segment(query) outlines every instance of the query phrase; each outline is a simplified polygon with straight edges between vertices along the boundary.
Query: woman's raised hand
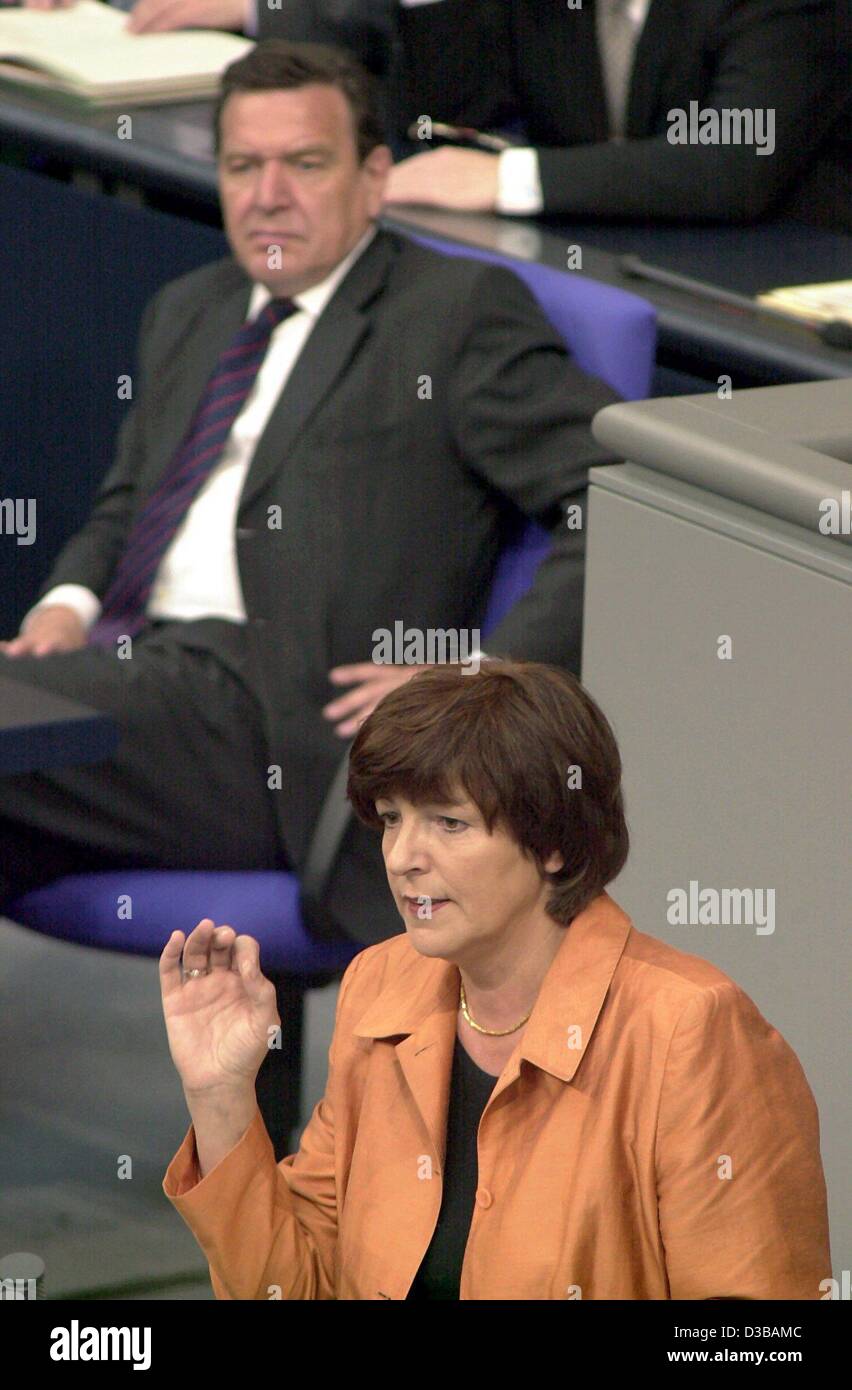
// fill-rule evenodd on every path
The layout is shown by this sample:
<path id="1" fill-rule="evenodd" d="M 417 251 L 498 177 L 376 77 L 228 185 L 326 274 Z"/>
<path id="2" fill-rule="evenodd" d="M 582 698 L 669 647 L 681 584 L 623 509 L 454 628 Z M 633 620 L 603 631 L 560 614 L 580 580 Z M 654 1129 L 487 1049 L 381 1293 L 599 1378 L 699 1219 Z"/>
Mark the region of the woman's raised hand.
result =
<path id="1" fill-rule="evenodd" d="M 260 971 L 258 942 L 249 935 L 237 935 L 230 925 L 215 926 L 211 919 L 202 919 L 187 938 L 183 932 L 174 931 L 160 957 L 159 968 L 164 1015 L 171 1055 L 187 1093 L 198 1095 L 219 1090 L 241 1090 L 252 1086 L 279 1022 L 275 986 Z M 194 976 L 189 973 L 197 970 L 205 973 Z"/>

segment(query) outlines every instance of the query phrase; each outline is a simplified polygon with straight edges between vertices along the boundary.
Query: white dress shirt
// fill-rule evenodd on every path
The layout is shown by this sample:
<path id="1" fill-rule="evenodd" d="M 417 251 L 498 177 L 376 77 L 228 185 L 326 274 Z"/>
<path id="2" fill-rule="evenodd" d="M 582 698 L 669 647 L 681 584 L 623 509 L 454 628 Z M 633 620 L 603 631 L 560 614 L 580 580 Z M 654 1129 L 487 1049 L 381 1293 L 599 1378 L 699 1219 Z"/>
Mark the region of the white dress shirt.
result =
<path id="1" fill-rule="evenodd" d="M 254 451 L 278 398 L 313 327 L 343 277 L 376 235 L 373 225 L 325 280 L 292 297 L 300 309 L 275 327 L 253 386 L 226 440 L 221 457 L 198 492 L 164 554 L 155 575 L 146 610 L 148 618 L 184 620 L 217 617 L 244 623 L 246 616 L 236 561 L 235 528 L 239 500 Z M 26 614 L 21 631 L 35 612 L 46 604 L 65 604 L 77 612 L 88 631 L 101 613 L 101 602 L 88 587 L 72 583 L 55 586 Z M 246 320 L 255 318 L 272 296 L 263 284 L 253 284 Z"/>

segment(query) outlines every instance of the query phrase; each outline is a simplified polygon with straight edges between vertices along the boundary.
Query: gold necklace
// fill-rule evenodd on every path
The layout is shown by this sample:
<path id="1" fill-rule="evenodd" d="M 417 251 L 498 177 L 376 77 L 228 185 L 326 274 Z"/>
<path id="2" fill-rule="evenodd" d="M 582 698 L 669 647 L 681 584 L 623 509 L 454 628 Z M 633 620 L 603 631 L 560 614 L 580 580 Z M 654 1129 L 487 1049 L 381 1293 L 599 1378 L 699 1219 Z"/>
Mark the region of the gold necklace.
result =
<path id="1" fill-rule="evenodd" d="M 532 1010 L 517 1024 L 510 1028 L 503 1030 L 490 1030 L 480 1025 L 473 1020 L 468 1010 L 463 981 L 460 980 L 460 1002 L 463 1015 L 470 1026 L 480 1033 L 496 1036 L 503 1036 L 515 1031 L 523 1025 L 530 1018 Z"/>

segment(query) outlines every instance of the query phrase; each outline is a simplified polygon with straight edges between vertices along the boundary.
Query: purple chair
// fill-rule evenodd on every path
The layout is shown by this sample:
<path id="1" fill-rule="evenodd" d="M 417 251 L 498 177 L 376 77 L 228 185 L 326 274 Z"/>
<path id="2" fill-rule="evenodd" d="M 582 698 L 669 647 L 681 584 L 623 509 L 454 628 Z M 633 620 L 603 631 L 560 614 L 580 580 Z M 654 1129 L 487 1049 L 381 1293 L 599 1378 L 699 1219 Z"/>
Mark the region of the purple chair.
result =
<path id="1" fill-rule="evenodd" d="M 322 908 L 323 890 L 350 817 L 345 796 L 346 762 L 344 758 L 326 798 L 301 884 L 292 872 L 133 870 L 69 875 L 24 895 L 5 910 L 10 919 L 37 931 L 85 946 L 157 957 L 173 929 L 188 930 L 202 917 L 212 916 L 258 938 L 265 973 L 298 976 L 304 985 L 323 982 L 342 969 L 361 948 L 359 943 L 343 941 L 328 926 Z M 439 251 L 507 265 L 525 281 L 583 369 L 601 377 L 625 398 L 644 398 L 649 392 L 656 347 L 656 313 L 651 305 L 637 296 L 568 273 L 455 243 L 420 236 L 412 238 Z M 481 631 L 484 638 L 531 585 L 536 569 L 549 548 L 549 532 L 521 518 L 518 534 L 500 557 Z M 131 899 L 132 918 L 118 917 L 118 896 Z"/>
<path id="2" fill-rule="evenodd" d="M 534 262 L 521 261 L 503 254 L 434 237 L 406 232 L 410 239 L 444 254 L 467 257 L 510 268 L 527 286 L 583 370 L 602 379 L 626 399 L 645 399 L 650 392 L 656 353 L 656 309 L 647 301 L 627 292 Z M 540 524 L 522 519 L 502 554 L 493 581 L 481 634 L 486 637 L 532 585 L 537 568 L 550 550 L 550 535 Z"/>

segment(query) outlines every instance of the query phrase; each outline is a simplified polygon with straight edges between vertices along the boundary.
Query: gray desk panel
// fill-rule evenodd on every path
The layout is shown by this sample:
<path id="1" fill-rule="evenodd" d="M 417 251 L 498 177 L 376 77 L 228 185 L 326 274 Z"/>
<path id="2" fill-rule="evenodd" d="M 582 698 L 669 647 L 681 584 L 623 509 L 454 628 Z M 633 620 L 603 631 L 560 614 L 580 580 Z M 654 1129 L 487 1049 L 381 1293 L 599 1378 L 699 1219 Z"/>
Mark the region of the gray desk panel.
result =
<path id="1" fill-rule="evenodd" d="M 631 462 L 621 465 L 598 467 L 590 470 L 590 482 L 601 491 L 615 493 L 704 528 L 743 542 L 754 548 L 788 560 L 830 578 L 848 582 L 850 555 L 847 548 L 838 546 L 838 538 L 828 537 L 760 510 L 708 492 L 704 488 L 684 482 Z"/>
<path id="2" fill-rule="evenodd" d="M 592 429 L 599 442 L 636 462 L 796 524 L 818 535 L 824 500 L 833 498 L 840 508 L 852 493 L 852 465 L 845 459 L 852 451 L 852 382 L 832 381 L 734 393 L 729 400 L 711 394 L 615 405 L 598 412 Z M 848 546 L 852 544 L 852 531 L 825 538 Z"/>
<path id="3" fill-rule="evenodd" d="M 628 864 L 609 889 L 640 929 L 716 964 L 743 988 L 797 1053 L 819 1107 L 823 1158 L 829 1192 L 834 1273 L 847 1266 L 852 1217 L 848 1180 L 848 1149 L 852 1107 L 848 1084 L 848 983 L 852 961 L 849 878 L 849 835 L 852 807 L 848 770 L 852 657 L 852 555 L 843 547 L 765 515 L 757 528 L 753 510 L 653 473 L 648 468 L 595 469 L 590 490 L 585 602 L 583 680 L 612 723 L 623 756 L 626 809 L 633 844 Z M 774 890 L 774 932 L 758 934 L 756 924 L 674 925 L 668 921 L 668 893 L 694 882 L 701 888 Z M 732 660 L 718 659 L 718 640 L 731 636 Z M 766 538 L 778 526 L 776 554 Z"/>

